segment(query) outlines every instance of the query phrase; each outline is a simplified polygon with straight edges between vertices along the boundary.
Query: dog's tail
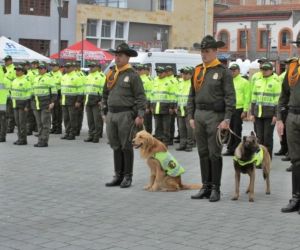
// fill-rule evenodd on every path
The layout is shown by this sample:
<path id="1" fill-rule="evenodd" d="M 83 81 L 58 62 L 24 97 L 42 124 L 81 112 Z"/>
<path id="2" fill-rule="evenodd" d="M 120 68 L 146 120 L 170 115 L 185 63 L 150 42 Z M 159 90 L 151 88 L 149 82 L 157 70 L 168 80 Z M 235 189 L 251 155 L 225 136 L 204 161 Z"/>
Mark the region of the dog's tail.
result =
<path id="1" fill-rule="evenodd" d="M 183 190 L 196 190 L 202 188 L 202 184 L 181 184 L 180 189 Z"/>

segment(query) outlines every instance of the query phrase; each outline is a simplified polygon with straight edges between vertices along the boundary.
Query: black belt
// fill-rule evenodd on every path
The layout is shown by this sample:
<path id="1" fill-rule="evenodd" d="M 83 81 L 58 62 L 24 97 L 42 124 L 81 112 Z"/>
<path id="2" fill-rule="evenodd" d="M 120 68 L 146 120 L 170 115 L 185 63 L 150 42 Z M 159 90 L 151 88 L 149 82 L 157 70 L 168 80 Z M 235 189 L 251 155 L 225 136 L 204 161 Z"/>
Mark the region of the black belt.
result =
<path id="1" fill-rule="evenodd" d="M 201 110 L 210 110 L 214 111 L 215 109 L 214 110 L 214 105 L 212 104 L 196 104 L 196 109 Z"/>
<path id="2" fill-rule="evenodd" d="M 289 107 L 289 110 L 287 110 L 291 113 L 296 114 L 300 114 L 300 107 L 295 108 L 293 107 Z"/>
<path id="3" fill-rule="evenodd" d="M 117 106 L 113 107 L 108 107 L 108 111 L 112 113 L 118 113 L 122 112 L 131 111 L 133 110 L 132 107 L 124 107 Z"/>

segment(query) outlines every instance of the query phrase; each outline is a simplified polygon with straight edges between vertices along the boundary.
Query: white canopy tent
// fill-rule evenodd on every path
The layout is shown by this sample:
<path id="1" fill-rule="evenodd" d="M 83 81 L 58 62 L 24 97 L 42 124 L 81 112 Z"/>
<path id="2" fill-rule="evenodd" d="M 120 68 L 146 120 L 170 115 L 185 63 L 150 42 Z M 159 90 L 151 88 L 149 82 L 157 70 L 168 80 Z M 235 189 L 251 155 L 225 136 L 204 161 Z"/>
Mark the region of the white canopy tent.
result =
<path id="1" fill-rule="evenodd" d="M 38 53 L 7 38 L 1 35 L 0 40 L 0 59 L 2 62 L 4 58 L 9 55 L 11 56 L 14 62 L 21 62 L 26 60 L 31 61 L 36 60 L 40 61 L 49 62 L 51 61 L 50 58 L 44 56 Z"/>

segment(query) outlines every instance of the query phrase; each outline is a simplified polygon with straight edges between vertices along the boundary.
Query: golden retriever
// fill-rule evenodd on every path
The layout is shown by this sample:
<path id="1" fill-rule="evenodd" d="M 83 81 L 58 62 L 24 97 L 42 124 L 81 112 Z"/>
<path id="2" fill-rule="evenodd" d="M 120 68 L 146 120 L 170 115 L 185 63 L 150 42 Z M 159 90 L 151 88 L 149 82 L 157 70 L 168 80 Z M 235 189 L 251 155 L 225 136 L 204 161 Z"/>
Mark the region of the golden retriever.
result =
<path id="1" fill-rule="evenodd" d="M 194 189 L 200 189 L 202 185 L 196 184 L 182 184 L 181 179 L 181 175 L 175 177 L 167 175 L 167 173 L 162 167 L 160 161 L 154 158 L 153 155 L 157 153 L 163 152 L 167 152 L 167 147 L 160 141 L 155 138 L 150 134 L 144 130 L 138 132 L 132 142 L 133 146 L 136 148 L 140 148 L 140 153 L 142 158 L 147 159 L 147 163 L 150 169 L 150 180 L 149 184 L 144 187 L 145 190 L 153 192 L 158 191 L 174 191 Z"/>

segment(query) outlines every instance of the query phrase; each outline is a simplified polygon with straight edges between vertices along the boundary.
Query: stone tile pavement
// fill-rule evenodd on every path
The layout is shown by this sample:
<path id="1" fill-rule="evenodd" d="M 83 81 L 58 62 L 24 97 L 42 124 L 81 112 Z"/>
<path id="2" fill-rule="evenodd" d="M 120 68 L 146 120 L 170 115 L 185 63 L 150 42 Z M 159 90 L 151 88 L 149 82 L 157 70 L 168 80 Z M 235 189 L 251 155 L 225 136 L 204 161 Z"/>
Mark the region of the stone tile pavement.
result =
<path id="1" fill-rule="evenodd" d="M 238 250 L 242 249 L 253 250 L 277 250 L 300 249 L 299 233 L 300 229 L 300 214 L 282 214 L 279 209 L 287 204 L 291 191 L 291 174 L 285 171 L 288 164 L 281 161 L 279 157 L 274 157 L 271 176 L 271 196 L 265 196 L 263 179 L 259 169 L 257 173 L 255 203 L 249 203 L 247 195 L 242 192 L 240 200 L 235 202 L 230 200 L 234 190 L 234 174 L 231 157 L 224 157 L 224 163 L 222 183 L 222 198 L 220 202 L 211 203 L 206 200 L 191 200 L 189 196 L 197 191 L 183 191 L 176 193 L 148 193 L 141 188 L 147 183 L 149 172 L 144 160 L 140 159 L 139 153 L 135 151 L 134 183 L 130 189 L 106 188 L 103 184 L 112 178 L 112 153 L 105 136 L 99 144 L 83 143 L 86 133 L 86 128 L 76 141 L 59 140 L 59 136 L 51 136 L 49 148 L 34 148 L 35 137 L 29 136 L 29 146 L 16 146 L 11 143 L 16 139 L 16 134 L 9 134 L 6 143 L 0 143 L 0 250 L 48 250 L 52 249 L 67 250 L 162 250 L 219 250 L 223 249 Z M 174 151 L 175 145 L 169 149 L 185 167 L 187 171 L 182 178 L 185 183 L 198 183 L 200 179 L 199 160 L 195 149 L 190 153 Z M 249 177 L 243 174 L 241 182 L 241 191 L 245 192 Z M 275 153 L 279 147 L 278 139 L 275 134 Z M 245 133 L 249 132 L 251 125 L 245 123 Z"/>

